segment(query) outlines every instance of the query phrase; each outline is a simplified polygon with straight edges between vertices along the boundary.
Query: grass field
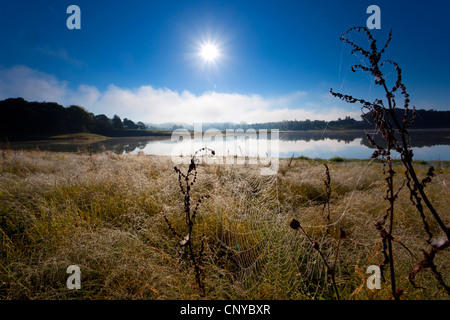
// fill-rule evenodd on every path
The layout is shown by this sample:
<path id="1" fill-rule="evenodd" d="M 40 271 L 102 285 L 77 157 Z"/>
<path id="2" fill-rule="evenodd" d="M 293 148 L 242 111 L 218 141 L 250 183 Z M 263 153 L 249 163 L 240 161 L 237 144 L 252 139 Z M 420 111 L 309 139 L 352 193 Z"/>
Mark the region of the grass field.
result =
<path id="1" fill-rule="evenodd" d="M 200 299 L 190 261 L 169 229 L 161 212 L 165 212 L 175 228 L 184 232 L 183 200 L 173 162 L 167 157 L 136 155 L 119 155 L 109 152 L 92 154 L 10 151 L 3 152 L 0 158 L 0 299 Z M 304 234 L 289 227 L 290 218 L 297 219 L 311 239 L 315 241 L 329 264 L 335 266 L 336 283 L 341 299 L 391 299 L 388 267 L 380 289 L 367 289 L 367 266 L 380 264 L 383 259 L 381 239 L 373 223 L 381 219 L 389 205 L 385 198 L 386 188 L 382 164 L 376 161 L 329 161 L 331 188 L 328 217 L 324 162 L 307 159 L 281 159 L 277 177 L 259 176 L 259 167 L 248 165 L 201 164 L 191 194 L 194 199 L 206 194 L 211 195 L 201 203 L 193 234 L 193 245 L 198 248 L 201 235 L 206 237 L 203 267 L 206 299 L 334 299 L 334 292 L 323 261 Z M 408 274 L 423 259 L 421 249 L 427 249 L 426 235 L 420 216 L 409 200 L 409 193 L 405 187 L 395 204 L 394 246 L 397 286 L 403 290 L 402 299 L 448 299 L 448 295 L 428 269 L 417 274 L 416 283 L 426 289 L 415 288 L 408 282 Z M 434 165 L 436 175 L 425 190 L 446 223 L 450 225 L 449 164 L 442 162 Z M 66 268 L 75 264 L 81 268 L 81 290 L 68 290 Z M 435 263 L 448 285 L 450 254 L 448 249 L 436 256 Z M 431 216 L 426 212 L 432 231 L 440 241 L 442 236 Z M 395 164 L 397 187 L 401 185 L 403 177 L 401 164 Z M 425 177 L 429 165 L 417 162 L 416 167 L 420 177 Z M 346 238 L 340 240 L 339 229 L 345 230 Z"/>

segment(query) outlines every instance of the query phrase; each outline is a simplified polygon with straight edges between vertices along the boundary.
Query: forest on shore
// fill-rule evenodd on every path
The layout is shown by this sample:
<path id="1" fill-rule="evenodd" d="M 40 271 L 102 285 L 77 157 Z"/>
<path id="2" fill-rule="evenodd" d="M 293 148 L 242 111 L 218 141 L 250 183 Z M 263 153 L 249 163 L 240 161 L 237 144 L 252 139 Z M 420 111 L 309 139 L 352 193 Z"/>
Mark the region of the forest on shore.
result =
<path id="1" fill-rule="evenodd" d="M 90 133 L 113 137 L 150 136 L 170 134 L 167 130 L 174 130 L 182 127 L 189 129 L 189 127 L 178 124 L 167 124 L 163 126 L 155 126 L 126 118 L 121 119 L 119 115 L 115 115 L 111 118 L 103 114 L 95 115 L 81 106 L 73 105 L 65 107 L 55 102 L 29 102 L 21 98 L 11 98 L 0 101 L 0 138 L 12 140 L 44 139 L 51 136 L 75 133 Z M 203 129 L 214 128 L 219 130 L 232 129 L 241 129 L 246 130 L 251 129 L 278 129 L 284 131 L 329 130 L 358 130 L 375 128 L 368 116 L 361 116 L 360 121 L 347 116 L 343 119 L 340 118 L 334 121 L 316 120 L 289 120 L 274 122 L 248 124 L 243 122 L 239 123 L 215 123 L 203 124 Z M 418 109 L 412 129 L 423 129 L 450 128 L 450 111 L 441 111 Z M 396 109 L 399 120 L 404 114 L 404 110 Z"/>

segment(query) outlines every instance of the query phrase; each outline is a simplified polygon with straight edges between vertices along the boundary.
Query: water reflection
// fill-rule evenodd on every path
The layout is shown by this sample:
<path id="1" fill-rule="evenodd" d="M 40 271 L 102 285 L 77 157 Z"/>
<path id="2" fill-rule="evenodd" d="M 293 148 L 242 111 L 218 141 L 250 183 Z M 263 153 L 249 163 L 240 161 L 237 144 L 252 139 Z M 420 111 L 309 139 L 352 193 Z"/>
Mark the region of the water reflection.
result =
<path id="1" fill-rule="evenodd" d="M 204 146 L 214 149 L 218 156 L 258 156 L 262 157 L 272 154 L 275 148 L 281 158 L 304 156 L 311 158 L 318 158 L 329 159 L 335 157 L 340 157 L 360 159 L 370 158 L 374 149 L 364 134 L 372 132 L 352 131 L 318 131 L 316 132 L 299 132 L 279 133 L 279 139 L 273 139 L 269 134 L 265 139 L 254 136 L 248 137 L 244 140 L 237 139 L 235 143 L 217 137 L 213 139 L 210 135 L 203 139 L 196 139 L 177 141 L 172 141 L 170 137 L 141 137 L 108 139 L 91 144 L 89 142 L 37 141 L 33 142 L 18 142 L 9 144 L 12 149 L 35 149 L 64 152 L 89 152 L 90 144 L 94 152 L 109 150 L 120 154 L 127 153 L 136 154 L 140 152 L 151 155 L 190 155 L 196 150 Z M 411 132 L 411 143 L 414 150 L 414 159 L 419 160 L 441 160 L 450 161 L 450 130 L 420 130 Z M 374 135 L 375 140 L 381 141 L 379 135 Z M 395 153 L 393 157 L 399 157 Z"/>

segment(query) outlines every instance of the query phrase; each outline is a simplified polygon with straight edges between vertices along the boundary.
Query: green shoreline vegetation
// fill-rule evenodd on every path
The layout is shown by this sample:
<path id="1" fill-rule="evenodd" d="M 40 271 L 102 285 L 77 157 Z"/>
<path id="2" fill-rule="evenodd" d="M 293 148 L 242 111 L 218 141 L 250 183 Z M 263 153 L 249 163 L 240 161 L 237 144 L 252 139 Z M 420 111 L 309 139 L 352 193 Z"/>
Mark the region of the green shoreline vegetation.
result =
<path id="1" fill-rule="evenodd" d="M 0 299 L 200 299 L 191 265 L 164 220 L 163 210 L 176 230 L 183 230 L 185 219 L 178 178 L 170 157 L 138 155 L 120 155 L 107 151 L 92 154 L 2 150 L 0 156 Z M 383 259 L 381 238 L 374 225 L 386 212 L 388 205 L 384 198 L 387 190 L 380 161 L 338 159 L 324 160 L 304 158 L 281 159 L 275 180 L 260 175 L 258 165 L 199 164 L 195 188 L 190 192 L 194 200 L 205 193 L 211 196 L 200 205 L 193 236 L 198 246 L 200 237 L 205 236 L 203 264 L 206 299 L 332 299 L 334 295 L 321 258 L 304 235 L 288 227 L 291 218 L 298 220 L 312 239 L 318 243 L 325 258 L 336 262 L 335 279 L 342 300 L 391 299 L 388 276 L 379 290 L 369 290 L 366 285 L 368 265 L 379 265 Z M 428 269 L 416 275 L 416 283 L 426 289 L 415 288 L 408 282 L 408 275 L 422 257 L 421 248 L 427 248 L 425 231 L 420 217 L 411 203 L 406 189 L 401 191 L 396 202 L 395 237 L 402 245 L 394 241 L 397 284 L 404 292 L 401 299 L 449 299 Z M 435 176 L 427 185 L 427 193 L 446 223 L 450 221 L 449 202 L 450 167 L 448 162 L 435 163 Z M 68 290 L 66 270 L 72 264 L 81 268 L 81 290 Z M 437 256 L 434 262 L 448 284 L 450 253 L 446 251 Z M 331 194 L 328 200 L 325 182 L 324 162 L 329 166 Z M 403 166 L 399 163 L 394 163 L 396 185 L 401 185 Z M 345 230 L 346 237 L 340 243 L 339 255 L 335 256 L 333 246 L 339 238 L 339 229 Z M 417 163 L 415 167 L 419 177 L 425 178 L 429 165 Z M 436 234 L 440 234 L 433 220 L 428 218 L 430 228 Z M 323 206 L 328 202 L 330 224 Z"/>

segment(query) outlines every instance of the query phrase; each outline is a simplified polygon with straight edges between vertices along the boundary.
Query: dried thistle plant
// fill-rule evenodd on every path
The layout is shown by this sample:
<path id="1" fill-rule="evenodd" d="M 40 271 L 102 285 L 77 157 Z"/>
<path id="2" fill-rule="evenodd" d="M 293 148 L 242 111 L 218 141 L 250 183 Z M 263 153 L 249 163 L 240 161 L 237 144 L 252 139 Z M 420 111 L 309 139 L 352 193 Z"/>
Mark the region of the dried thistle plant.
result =
<path id="1" fill-rule="evenodd" d="M 179 239 L 178 243 L 180 247 L 186 248 L 194 267 L 195 277 L 200 294 L 202 297 L 206 295 L 204 282 L 203 278 L 202 265 L 204 250 L 204 245 L 205 235 L 202 236 L 200 248 L 197 254 L 194 251 L 192 233 L 199 206 L 203 200 L 210 197 L 209 195 L 203 195 L 196 201 L 195 206 L 191 209 L 191 190 L 196 181 L 197 175 L 197 154 L 202 151 L 209 152 L 213 155 L 215 154 L 214 150 L 207 148 L 201 148 L 195 152 L 191 159 L 187 172 L 183 173 L 180 169 L 175 166 L 174 169 L 177 172 L 178 176 L 180 191 L 184 197 L 185 229 L 183 234 L 177 231 L 172 225 L 164 211 L 162 213 L 170 231 Z"/>
<path id="2" fill-rule="evenodd" d="M 326 196 L 325 202 L 322 209 L 322 214 L 324 214 L 326 207 L 327 209 L 327 221 L 329 225 L 330 223 L 330 206 L 329 204 L 331 196 L 332 189 L 331 188 L 331 179 L 328 166 L 326 164 L 322 164 L 325 166 L 326 172 L 325 171 L 326 178 L 324 181 L 325 186 Z"/>
<path id="3" fill-rule="evenodd" d="M 368 140 L 376 149 L 371 158 L 382 157 L 384 168 L 383 174 L 386 174 L 387 189 L 385 199 L 389 201 L 389 206 L 383 219 L 374 225 L 379 232 L 382 239 L 384 260 L 381 267 L 389 263 L 391 278 L 391 290 L 394 298 L 398 300 L 403 291 L 396 289 L 394 263 L 392 246 L 393 236 L 394 204 L 400 190 L 406 185 L 410 192 L 410 200 L 419 212 L 426 232 L 428 236 L 427 243 L 432 247 L 428 253 L 424 251 L 425 259 L 420 262 L 418 267 L 411 271 L 409 278 L 410 282 L 415 286 L 414 280 L 417 273 L 425 268 L 430 268 L 440 284 L 450 293 L 447 285 L 433 263 L 433 259 L 436 253 L 449 247 L 450 239 L 450 229 L 445 224 L 435 209 L 424 190 L 426 183 L 430 183 L 433 176 L 433 166 L 429 170 L 426 178 L 420 181 L 413 166 L 413 151 L 410 144 L 409 131 L 416 115 L 416 110 L 414 106 L 410 110 L 410 99 L 402 79 L 402 71 L 398 64 L 391 60 L 380 61 L 392 38 L 392 29 L 382 49 L 378 50 L 376 41 L 366 27 L 353 27 L 343 34 L 340 39 L 353 47 L 351 54 L 360 53 L 369 61 L 368 65 L 354 65 L 350 68 L 354 72 L 359 69 L 370 74 L 374 77 L 375 85 L 379 85 L 384 89 L 387 106 L 382 99 L 377 99 L 373 102 L 336 92 L 330 89 L 332 95 L 348 103 L 358 103 L 362 105 L 361 109 L 364 116 L 368 113 L 371 117 L 377 130 L 382 136 L 384 144 L 378 143 L 369 135 L 367 135 Z M 445 235 L 447 239 L 437 250 L 432 244 L 433 235 L 426 219 L 422 202 L 423 202 Z M 405 178 L 402 185 L 394 189 L 394 177 L 396 173 L 393 169 L 391 154 L 395 149 L 400 155 L 405 171 Z M 366 33 L 371 47 L 367 50 L 346 38 L 347 34 L 353 30 Z M 395 67 L 397 79 L 393 87 L 389 89 L 381 68 L 387 65 Z M 403 96 L 403 111 L 401 117 L 398 112 L 396 95 Z M 389 224 L 386 231 L 385 225 L 389 217 Z"/>
<path id="4" fill-rule="evenodd" d="M 288 164 L 288 169 L 290 167 L 294 158 L 294 153 L 290 158 Z"/>
<path id="5" fill-rule="evenodd" d="M 329 279 L 331 279 L 333 289 L 337 300 L 340 300 L 340 296 L 336 281 L 336 269 L 338 258 L 340 248 L 341 244 L 347 237 L 346 233 L 344 229 L 340 227 L 339 232 L 338 238 L 336 246 L 334 250 L 334 260 L 331 266 L 321 249 L 320 244 L 309 236 L 301 225 L 299 221 L 294 218 L 290 219 L 290 227 L 295 230 L 300 230 L 305 236 L 311 244 L 312 248 L 316 250 L 319 254 L 326 267 L 327 272 Z M 325 177 L 324 181 L 326 196 L 325 202 L 322 208 L 322 214 L 323 216 L 327 207 L 327 219 L 328 225 L 326 229 L 326 233 L 330 235 L 328 227 L 332 224 L 331 221 L 330 200 L 332 191 L 331 184 L 331 179 L 330 172 L 329 168 L 327 164 L 323 164 L 325 168 Z"/>
<path id="6" fill-rule="evenodd" d="M 290 227 L 295 230 L 299 231 L 300 230 L 305 236 L 311 244 L 312 248 L 316 250 L 319 254 L 326 267 L 327 273 L 331 280 L 334 292 L 337 300 L 341 300 L 340 299 L 339 291 L 336 282 L 336 269 L 337 259 L 341 242 L 346 238 L 346 234 L 344 230 L 340 228 L 340 233 L 337 246 L 336 247 L 335 258 L 333 264 L 334 265 L 330 265 L 327 259 L 321 249 L 319 243 L 311 238 L 304 229 L 301 225 L 299 221 L 294 218 L 290 219 Z"/>

